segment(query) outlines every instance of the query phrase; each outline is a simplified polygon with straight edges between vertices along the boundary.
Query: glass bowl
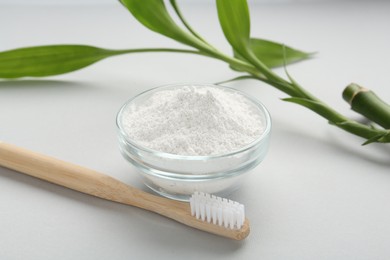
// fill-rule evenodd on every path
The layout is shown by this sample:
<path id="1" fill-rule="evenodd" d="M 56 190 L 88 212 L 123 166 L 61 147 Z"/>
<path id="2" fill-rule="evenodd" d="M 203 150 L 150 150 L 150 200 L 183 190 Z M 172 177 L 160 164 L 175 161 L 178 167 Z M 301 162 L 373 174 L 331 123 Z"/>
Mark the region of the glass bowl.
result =
<path id="1" fill-rule="evenodd" d="M 271 121 L 269 113 L 265 107 L 257 100 L 235 89 L 213 85 L 201 84 L 181 84 L 158 87 L 144 92 L 132 98 L 124 104 L 118 113 L 116 120 L 120 150 L 124 158 L 134 166 L 142 178 L 145 185 L 162 196 L 177 200 L 188 201 L 190 196 L 196 191 L 200 191 L 224 197 L 233 191 L 237 189 L 247 173 L 261 162 L 265 157 L 268 150 L 271 128 Z M 138 144 L 129 138 L 124 129 L 122 121 L 125 111 L 131 106 L 136 106 L 142 103 L 155 93 L 162 90 L 178 88 L 189 85 L 193 86 L 221 88 L 226 91 L 240 94 L 248 99 L 258 111 L 264 127 L 264 131 L 258 138 L 248 145 L 239 149 L 225 154 L 205 156 L 192 156 L 171 154 L 153 150 Z"/>

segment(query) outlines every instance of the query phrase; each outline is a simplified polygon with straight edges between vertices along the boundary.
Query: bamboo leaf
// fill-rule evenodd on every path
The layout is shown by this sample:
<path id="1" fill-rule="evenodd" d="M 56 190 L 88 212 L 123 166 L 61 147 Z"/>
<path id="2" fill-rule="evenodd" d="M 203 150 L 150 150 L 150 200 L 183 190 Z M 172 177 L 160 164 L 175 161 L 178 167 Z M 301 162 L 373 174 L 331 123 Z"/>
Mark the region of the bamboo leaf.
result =
<path id="1" fill-rule="evenodd" d="M 105 58 L 117 55 L 129 53 L 148 52 L 174 52 L 183 53 L 200 54 L 202 53 L 192 50 L 161 48 L 149 48 L 139 49 L 117 50 L 109 50 L 91 46 L 81 45 L 51 45 L 47 46 L 40 46 L 23 48 L 0 52 L 0 78 L 16 78 L 32 76 L 33 77 L 41 77 L 62 74 L 80 69 L 90 65 Z"/>
<path id="2" fill-rule="evenodd" d="M 271 79 L 278 79 L 263 62 L 259 60 L 253 52 L 250 45 L 250 18 L 248 5 L 246 0 L 216 0 L 219 20 L 223 31 L 226 38 L 232 47 L 234 51 L 243 57 L 247 61 L 256 67 L 260 73 Z M 238 69 L 237 67 L 233 67 L 233 69 Z"/>
<path id="3" fill-rule="evenodd" d="M 151 30 L 182 42 L 187 40 L 183 36 L 183 32 L 176 24 L 170 16 L 163 1 L 161 0 L 145 0 L 141 1 L 137 0 L 120 0 L 123 5 L 127 8 L 138 21 Z"/>
<path id="4" fill-rule="evenodd" d="M 221 26 L 225 36 L 228 41 L 233 48 L 235 52 L 246 58 L 247 58 L 249 50 L 250 28 L 250 22 L 249 11 L 247 3 L 245 0 L 216 0 L 217 5 L 218 15 Z"/>
<path id="5" fill-rule="evenodd" d="M 250 41 L 250 47 L 257 58 L 270 68 L 275 68 L 294 63 L 308 59 L 312 57 L 313 53 L 304 52 L 285 45 L 283 44 L 267 40 L 256 38 L 252 38 Z M 242 60 L 246 60 L 236 51 L 234 51 L 234 56 Z M 238 70 L 237 68 L 233 68 L 231 69 Z M 285 60 L 283 59 L 285 54 Z"/>
<path id="6" fill-rule="evenodd" d="M 301 61 L 309 58 L 314 54 L 312 53 L 304 52 L 279 43 L 267 40 L 256 38 L 250 39 L 250 45 L 252 50 L 258 59 L 270 67 L 278 67 L 289 64 Z"/>
<path id="7" fill-rule="evenodd" d="M 51 45 L 47 46 L 40 46 L 23 48 L 0 52 L 0 78 L 15 78 L 28 76 L 37 77 L 47 76 L 61 74 L 80 69 L 107 57 L 119 54 L 115 51 L 107 50 L 91 46 L 81 45 Z"/>
<path id="8" fill-rule="evenodd" d="M 205 51 L 205 47 L 203 42 L 194 36 L 188 33 L 178 26 L 175 22 L 171 17 L 166 8 L 165 4 L 163 0 L 119 0 L 131 13 L 138 21 L 146 27 L 153 31 L 161 34 L 180 42 Z"/>

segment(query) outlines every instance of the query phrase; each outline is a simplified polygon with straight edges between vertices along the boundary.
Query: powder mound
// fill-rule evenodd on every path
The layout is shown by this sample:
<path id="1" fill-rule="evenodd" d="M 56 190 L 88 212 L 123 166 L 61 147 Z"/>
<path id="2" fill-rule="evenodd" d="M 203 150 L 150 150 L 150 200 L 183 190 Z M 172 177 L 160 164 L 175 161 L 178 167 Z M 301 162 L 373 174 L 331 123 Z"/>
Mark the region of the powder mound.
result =
<path id="1" fill-rule="evenodd" d="M 199 155 L 203 156 L 223 154 L 237 150 L 249 144 L 262 134 L 263 130 L 262 121 L 259 112 L 253 103 L 241 94 L 215 87 L 197 86 L 184 86 L 179 88 L 157 91 L 140 104 L 129 106 L 123 115 L 123 127 L 129 138 L 138 144 L 157 151 L 181 155 Z"/>

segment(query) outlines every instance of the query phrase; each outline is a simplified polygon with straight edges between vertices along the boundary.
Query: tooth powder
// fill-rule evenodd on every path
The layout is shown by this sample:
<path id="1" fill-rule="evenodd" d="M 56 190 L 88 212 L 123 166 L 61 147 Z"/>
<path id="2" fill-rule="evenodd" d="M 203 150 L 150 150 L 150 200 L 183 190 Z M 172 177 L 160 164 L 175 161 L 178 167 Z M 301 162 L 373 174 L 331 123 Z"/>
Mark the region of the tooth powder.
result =
<path id="1" fill-rule="evenodd" d="M 135 143 L 156 151 L 180 155 L 193 156 L 207 156 L 224 154 L 238 150 L 248 145 L 260 136 L 264 132 L 264 127 L 259 112 L 250 100 L 241 94 L 215 87 L 207 86 L 194 86 L 188 85 L 180 88 L 157 91 L 141 103 L 130 106 L 125 110 L 122 119 L 124 130 L 130 139 Z"/>

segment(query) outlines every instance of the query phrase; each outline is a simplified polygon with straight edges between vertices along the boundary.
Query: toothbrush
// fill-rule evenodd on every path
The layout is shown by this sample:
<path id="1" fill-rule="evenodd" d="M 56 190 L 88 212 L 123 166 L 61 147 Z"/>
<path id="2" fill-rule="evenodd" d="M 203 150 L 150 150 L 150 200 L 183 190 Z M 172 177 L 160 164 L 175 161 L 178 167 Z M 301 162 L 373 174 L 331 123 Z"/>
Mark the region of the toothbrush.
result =
<path id="1" fill-rule="evenodd" d="M 144 209 L 172 219 L 188 226 L 207 232 L 232 239 L 241 240 L 247 237 L 249 233 L 249 223 L 244 214 L 244 205 L 222 198 L 213 196 L 200 192 L 195 192 L 192 196 L 189 203 L 176 201 L 151 194 L 125 184 L 111 177 L 95 171 L 51 157 L 33 152 L 17 146 L 0 141 L 0 165 L 7 168 L 65 187 L 84 193 L 104 199 Z"/>

